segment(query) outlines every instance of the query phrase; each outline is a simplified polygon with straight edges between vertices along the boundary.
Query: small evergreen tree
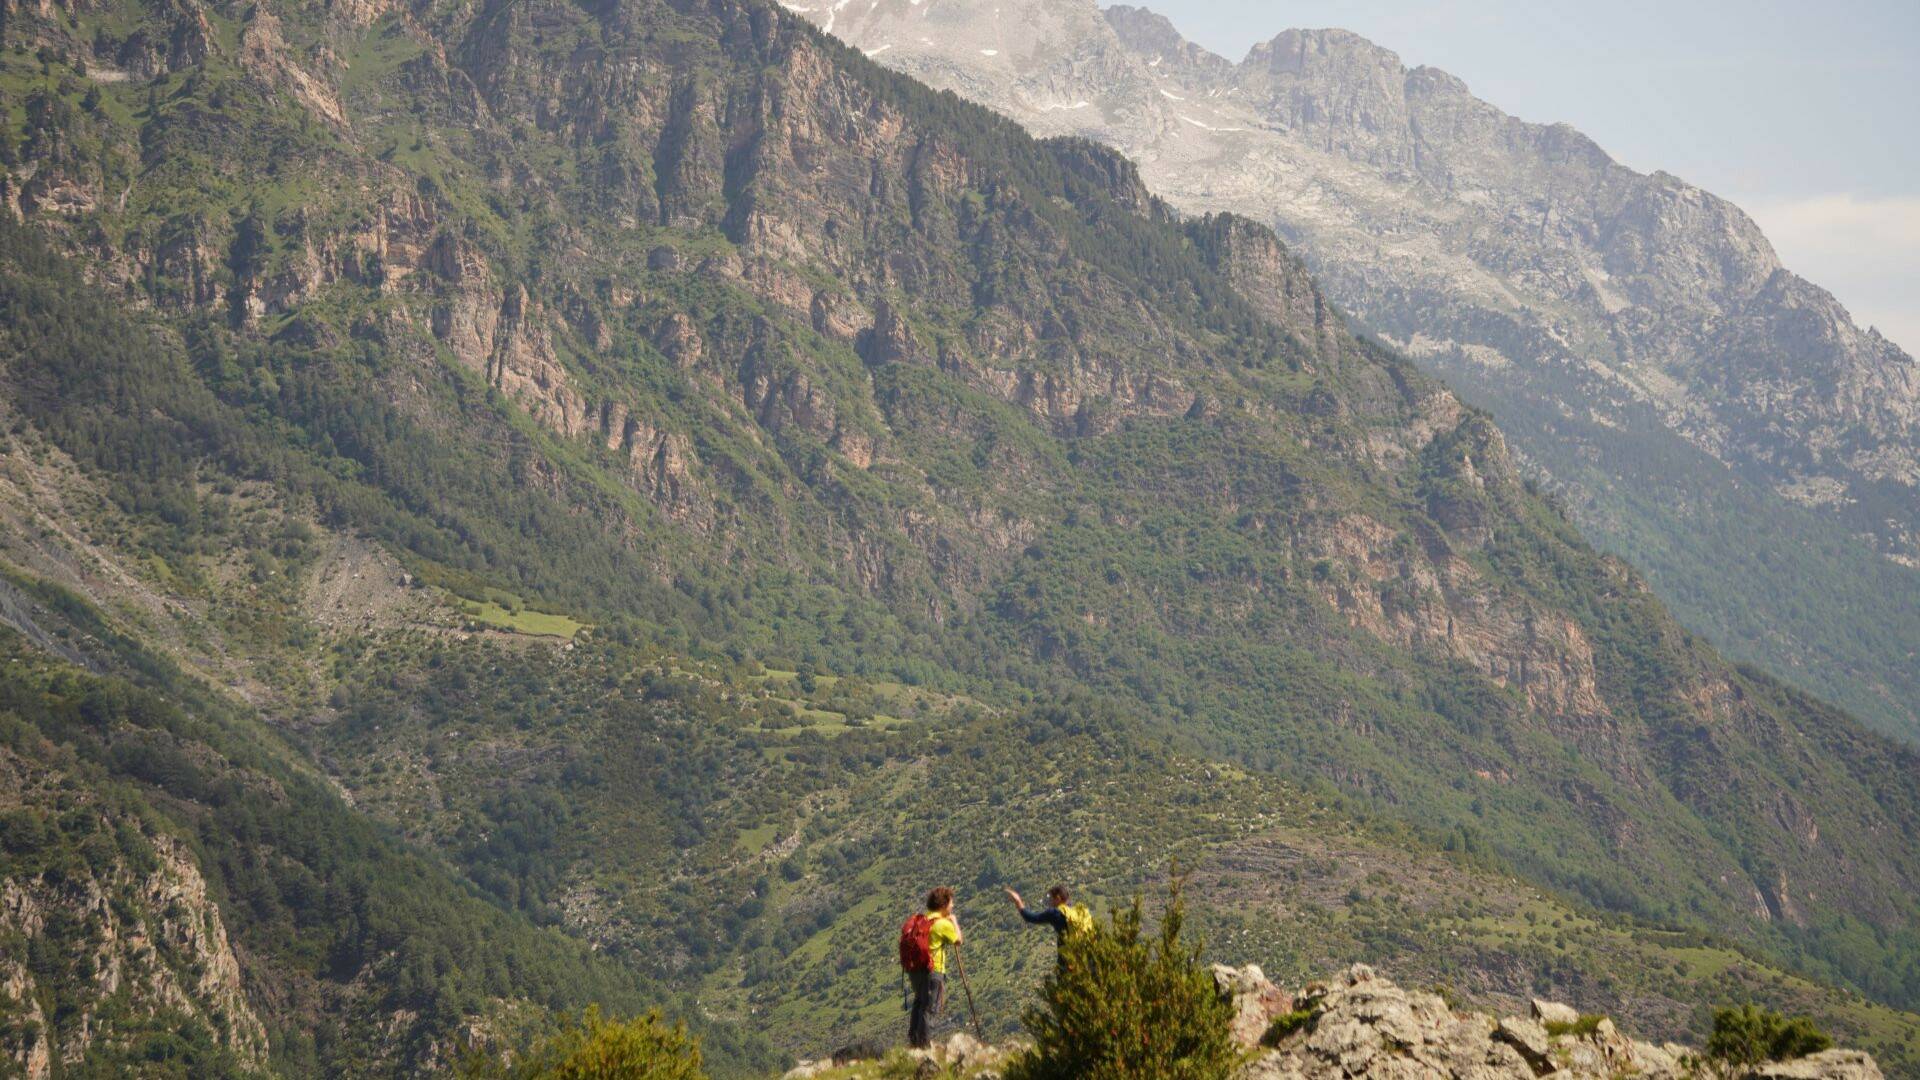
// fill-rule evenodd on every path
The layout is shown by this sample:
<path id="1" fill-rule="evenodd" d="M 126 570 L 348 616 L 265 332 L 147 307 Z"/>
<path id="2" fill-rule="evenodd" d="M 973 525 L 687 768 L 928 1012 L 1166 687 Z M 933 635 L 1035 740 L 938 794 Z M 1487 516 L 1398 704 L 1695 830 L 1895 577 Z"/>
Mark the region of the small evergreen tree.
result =
<path id="1" fill-rule="evenodd" d="M 1168 906 L 1157 937 L 1143 935 L 1140 897 L 1098 932 L 1068 935 L 1061 945 L 1061 968 L 1044 986 L 1042 1004 L 1028 1011 L 1023 1020 L 1037 1045 L 1009 1069 L 1009 1080 L 1219 1080 L 1230 1075 L 1239 1058 L 1229 1036 L 1230 1006 L 1219 997 L 1210 975 L 1199 963 L 1199 946 L 1183 942 L 1184 905 L 1178 879 L 1170 885 Z"/>
<path id="2" fill-rule="evenodd" d="M 1743 1075 L 1765 1062 L 1791 1060 L 1815 1054 L 1832 1047 L 1833 1041 L 1810 1020 L 1803 1017 L 1788 1019 L 1778 1013 L 1748 1005 L 1716 1011 L 1706 1050 L 1707 1056 L 1735 1075 Z"/>
<path id="3" fill-rule="evenodd" d="M 567 1020 L 525 1054 L 509 1064 L 492 1058 L 477 1058 L 463 1066 L 459 1073 L 470 1080 L 706 1080 L 698 1039 L 688 1034 L 683 1024 L 667 1025 L 657 1011 L 627 1021 L 603 1018 L 597 1007 L 590 1007 L 577 1021 Z"/>

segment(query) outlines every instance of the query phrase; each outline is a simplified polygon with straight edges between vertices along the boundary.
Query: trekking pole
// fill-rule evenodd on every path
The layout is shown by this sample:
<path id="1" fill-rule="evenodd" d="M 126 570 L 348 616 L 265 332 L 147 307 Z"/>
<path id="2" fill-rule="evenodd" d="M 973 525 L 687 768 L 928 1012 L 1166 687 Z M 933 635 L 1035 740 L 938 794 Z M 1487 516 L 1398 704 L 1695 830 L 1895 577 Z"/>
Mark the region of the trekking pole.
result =
<path id="1" fill-rule="evenodd" d="M 984 1029 L 977 1016 L 959 945 L 953 945 L 955 967 L 966 999 L 970 1018 L 977 1034 L 984 1042 L 985 1038 Z"/>

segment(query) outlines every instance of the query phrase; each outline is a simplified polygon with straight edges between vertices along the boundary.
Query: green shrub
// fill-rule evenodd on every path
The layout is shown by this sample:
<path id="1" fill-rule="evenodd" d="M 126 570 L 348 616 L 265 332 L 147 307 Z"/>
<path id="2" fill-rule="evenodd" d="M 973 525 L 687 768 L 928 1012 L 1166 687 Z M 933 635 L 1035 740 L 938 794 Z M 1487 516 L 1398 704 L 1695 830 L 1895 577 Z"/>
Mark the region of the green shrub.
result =
<path id="1" fill-rule="evenodd" d="M 1790 1060 L 1821 1052 L 1832 1047 L 1833 1041 L 1808 1018 L 1787 1019 L 1778 1013 L 1749 1005 L 1719 1010 L 1715 1013 L 1712 1032 L 1706 1046 L 1707 1057 L 1737 1072 L 1748 1070 L 1765 1062 Z"/>
<path id="2" fill-rule="evenodd" d="M 1583 1015 L 1575 1022 L 1549 1022 L 1544 1025 L 1549 1036 L 1556 1038 L 1565 1035 L 1570 1035 L 1576 1038 L 1585 1038 L 1594 1035 L 1604 1017 L 1598 1015 Z"/>
<path id="3" fill-rule="evenodd" d="M 1142 906 L 1139 897 L 1099 932 L 1070 936 L 1061 945 L 1062 968 L 1044 985 L 1042 1002 L 1023 1017 L 1036 1046 L 1009 1069 L 1009 1080 L 1212 1080 L 1229 1076 L 1239 1058 L 1228 1034 L 1231 1007 L 1218 996 L 1210 974 L 1198 963 L 1199 947 L 1180 940 L 1185 911 L 1177 880 L 1169 889 L 1169 904 L 1156 939 L 1142 934 Z"/>
<path id="4" fill-rule="evenodd" d="M 1261 1040 L 1263 1045 L 1276 1046 L 1308 1026 L 1318 1013 L 1313 1007 L 1297 1009 L 1276 1017 L 1271 1023 Z"/>
<path id="5" fill-rule="evenodd" d="M 510 1064 L 487 1058 L 470 1061 L 459 1072 L 472 1080 L 706 1080 L 698 1040 L 688 1034 L 683 1024 L 667 1025 L 657 1011 L 629 1020 L 606 1019 L 592 1006 L 576 1021 L 566 1020 L 551 1034 Z"/>

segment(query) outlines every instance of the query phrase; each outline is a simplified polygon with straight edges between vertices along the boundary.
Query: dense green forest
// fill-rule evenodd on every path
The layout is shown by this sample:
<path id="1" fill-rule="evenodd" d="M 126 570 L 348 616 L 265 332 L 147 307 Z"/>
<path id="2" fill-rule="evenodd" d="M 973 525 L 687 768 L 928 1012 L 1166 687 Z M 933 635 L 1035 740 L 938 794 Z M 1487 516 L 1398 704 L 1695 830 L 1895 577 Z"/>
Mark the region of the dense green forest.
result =
<path id="1" fill-rule="evenodd" d="M 48 659 L 6 630 L 6 677 L 0 680 L 0 747 L 10 780 L 49 795 L 0 813 L 9 878 L 61 885 L 113 880 L 117 868 L 152 873 L 159 837 L 185 844 L 233 934 L 233 945 L 278 974 L 286 999 L 268 1029 L 275 1065 L 293 1075 L 334 1075 L 407 1060 L 403 1053 L 448 1035 L 504 998 L 552 1008 L 577 1008 L 594 1001 L 627 1011 L 673 999 L 666 990 L 551 930 L 539 930 L 487 904 L 483 890 L 456 877 L 374 819 L 350 811 L 321 777 L 257 724 L 159 659 L 90 619 L 90 610 L 66 594 L 43 597 L 65 620 L 60 629 L 99 646 L 88 652 L 112 659 L 112 669 L 95 675 Z M 68 925 L 64 914 L 31 940 L 9 931 L 9 953 L 23 957 L 56 1026 L 87 1015 L 115 1035 L 84 1063 L 99 1075 L 162 1059 L 180 1076 L 240 1075 L 252 1071 L 221 1043 L 231 1017 L 142 1013 L 139 999 L 94 1001 L 92 939 L 101 927 L 83 914 Z M 762 1072 L 778 1061 L 766 1044 L 711 1024 L 702 1027 L 711 1060 L 732 1074 Z M 377 1035 L 386 1017 L 412 1017 L 408 1030 Z M 180 955 L 171 962 L 190 968 L 206 959 Z M 130 920 L 161 918 L 161 913 L 127 913 Z"/>
<path id="2" fill-rule="evenodd" d="M 587 8 L 547 1 L 350 14 L 322 6 L 122 5 L 65 21 L 12 17 L 0 55 L 10 192 L 27 221 L 0 224 L 0 354 L 6 365 L 0 555 L 10 572 L 9 766 L 49 779 L 9 811 L 8 880 L 144 865 L 138 836 L 178 838 L 235 943 L 238 986 L 175 973 L 206 1006 L 191 1061 L 248 1064 L 244 998 L 286 1073 L 406 1071 L 556 1007 L 667 1005 L 702 1027 L 717 1070 L 768 1068 L 774 1051 L 889 1027 L 896 1004 L 885 955 L 901 907 L 936 874 L 974 892 L 1066 875 L 1110 899 L 1189 859 L 1217 891 L 1193 902 L 1222 956 L 1295 973 L 1392 952 L 1413 976 L 1492 1001 L 1570 984 L 1648 1011 L 1646 1027 L 1699 1032 L 1697 1003 L 1757 996 L 1822 1018 L 1896 1061 L 1920 1003 L 1920 797 L 1913 754 L 1757 671 L 1732 667 L 1670 617 L 1629 566 L 1597 554 L 1509 459 L 1497 428 L 1383 348 L 1350 335 L 1271 234 L 1238 220 L 1176 220 L 1106 150 L 1051 142 L 892 74 L 758 2 Z M 1004 924 L 983 934 L 988 1006 L 1010 1023 L 1047 944 Z M 29 970 L 53 1035 L 75 1037 L 78 985 L 54 963 Z M 1285 315 L 1247 295 L 1261 281 L 1301 301 Z M 145 1053 L 133 1027 L 96 1053 Z"/>

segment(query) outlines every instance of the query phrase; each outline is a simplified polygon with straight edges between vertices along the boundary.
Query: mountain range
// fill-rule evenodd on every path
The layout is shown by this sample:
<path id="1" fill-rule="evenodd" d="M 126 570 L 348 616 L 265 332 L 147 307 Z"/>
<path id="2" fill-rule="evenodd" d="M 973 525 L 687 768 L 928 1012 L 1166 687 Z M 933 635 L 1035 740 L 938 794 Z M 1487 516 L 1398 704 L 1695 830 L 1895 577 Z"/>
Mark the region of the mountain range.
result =
<path id="1" fill-rule="evenodd" d="M 1637 564 L 1684 619 L 1740 659 L 1765 665 L 1897 735 L 1920 733 L 1920 431 L 1920 364 L 1877 332 L 1859 329 L 1834 297 L 1785 268 L 1760 230 L 1739 208 L 1664 172 L 1645 176 L 1620 165 L 1570 126 L 1527 124 L 1474 97 L 1459 79 L 1430 67 L 1408 68 L 1396 54 L 1344 30 L 1286 30 L 1233 63 L 1186 41 L 1164 17 L 1126 4 L 886 0 L 873 5 L 815 0 L 789 5 L 883 63 L 997 109 L 1043 135 L 1078 135 L 1111 144 L 1139 163 L 1148 186 L 1187 213 L 1231 211 L 1272 226 L 1311 266 L 1332 299 L 1366 328 L 1496 416 L 1531 474 L 1564 500 L 1591 536 Z"/>
<path id="2" fill-rule="evenodd" d="M 1705 1005 L 1752 999 L 1815 1015 L 1896 1071 L 1920 1059 L 1920 759 L 1908 748 L 1689 634 L 1628 562 L 1599 553 L 1520 465 L 1494 421 L 1347 321 L 1288 246 L 1256 220 L 1178 214 L 1122 155 L 1087 139 L 1051 139 L 892 71 L 760 0 L 141 3 L 7 7 L 0 58 L 4 194 L 16 220 L 0 224 L 0 771 L 0 1039 L 28 1075 L 147 1068 L 187 1075 L 415 1074 L 512 1041 L 554 1008 L 661 1006 L 699 1026 L 718 1073 L 763 1076 L 785 1053 L 898 1024 L 893 932 L 929 880 L 961 886 L 988 1014 L 1010 1024 L 1049 947 L 984 910 L 997 884 L 1069 877 L 1105 906 L 1182 866 L 1219 952 L 1301 974 L 1359 960 L 1498 1008 L 1554 990 L 1608 1007 L 1652 1038 L 1700 1034 Z"/>

